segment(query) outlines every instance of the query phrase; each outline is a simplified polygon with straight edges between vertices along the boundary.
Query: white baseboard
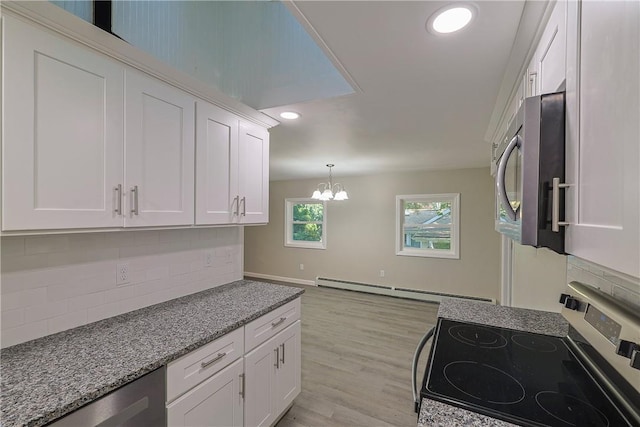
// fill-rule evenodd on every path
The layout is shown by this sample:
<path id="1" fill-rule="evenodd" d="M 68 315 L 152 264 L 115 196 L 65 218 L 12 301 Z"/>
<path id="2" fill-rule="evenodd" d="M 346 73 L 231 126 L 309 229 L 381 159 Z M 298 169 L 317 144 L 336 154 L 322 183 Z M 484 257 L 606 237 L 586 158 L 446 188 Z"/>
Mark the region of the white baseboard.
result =
<path id="1" fill-rule="evenodd" d="M 309 286 L 316 286 L 315 280 L 309 280 L 278 276 L 271 275 L 258 273 L 248 272 L 244 272 L 244 276 L 246 277 L 271 280 L 284 282 Z"/>

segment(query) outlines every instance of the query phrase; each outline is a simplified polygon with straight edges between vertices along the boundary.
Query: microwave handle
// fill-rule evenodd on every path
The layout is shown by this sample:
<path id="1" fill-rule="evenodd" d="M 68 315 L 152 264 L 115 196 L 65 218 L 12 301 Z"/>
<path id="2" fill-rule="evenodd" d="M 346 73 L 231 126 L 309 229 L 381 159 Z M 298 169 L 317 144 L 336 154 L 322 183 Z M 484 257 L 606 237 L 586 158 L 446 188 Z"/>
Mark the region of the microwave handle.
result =
<path id="1" fill-rule="evenodd" d="M 517 147 L 519 150 L 522 146 L 522 140 L 520 136 L 516 135 L 511 140 L 507 146 L 498 164 L 498 169 L 496 183 L 498 196 L 502 205 L 510 219 L 514 221 L 516 220 L 519 207 L 515 210 L 512 208 L 507 195 L 505 179 L 506 169 L 507 163 L 513 151 Z"/>

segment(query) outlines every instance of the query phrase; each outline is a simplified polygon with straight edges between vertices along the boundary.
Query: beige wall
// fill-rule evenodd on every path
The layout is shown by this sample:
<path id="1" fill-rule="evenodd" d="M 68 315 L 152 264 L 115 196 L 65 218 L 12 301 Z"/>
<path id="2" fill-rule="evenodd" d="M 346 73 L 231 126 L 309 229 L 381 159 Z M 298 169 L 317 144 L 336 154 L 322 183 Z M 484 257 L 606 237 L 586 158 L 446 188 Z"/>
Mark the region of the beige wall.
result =
<path id="1" fill-rule="evenodd" d="M 559 297 L 565 290 L 567 282 L 567 256 L 558 254 L 550 249 L 524 246 L 514 242 L 512 256 L 512 306 L 517 307 L 556 312 L 560 312 L 562 305 L 558 303 Z"/>
<path id="2" fill-rule="evenodd" d="M 245 273 L 252 273 L 313 281 L 317 277 L 321 277 L 375 284 L 387 285 L 456 294 L 500 299 L 500 236 L 494 229 L 493 201 L 494 197 L 493 180 L 487 168 L 402 173 L 357 177 L 339 177 L 335 180 L 345 185 L 349 192 L 350 201 L 328 203 L 327 250 L 289 248 L 284 246 L 284 198 L 308 197 L 321 179 L 298 181 L 276 181 L 270 183 L 270 222 L 267 226 L 245 227 Z M 431 193 L 460 193 L 461 221 L 460 260 L 395 256 L 395 196 L 403 194 L 426 194 Z M 385 278 L 379 277 L 379 270 L 385 270 Z M 304 264 L 304 272 L 299 269 L 300 263 Z"/>

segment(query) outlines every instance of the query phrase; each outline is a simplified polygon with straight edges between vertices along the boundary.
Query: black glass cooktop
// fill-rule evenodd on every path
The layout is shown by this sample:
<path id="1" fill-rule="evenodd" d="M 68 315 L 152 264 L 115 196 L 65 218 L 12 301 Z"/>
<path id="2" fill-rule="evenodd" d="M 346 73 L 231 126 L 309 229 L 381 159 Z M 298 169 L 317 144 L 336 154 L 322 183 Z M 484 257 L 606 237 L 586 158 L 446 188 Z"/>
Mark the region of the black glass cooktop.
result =
<path id="1" fill-rule="evenodd" d="M 426 397 L 525 426 L 572 426 L 587 427 L 630 426 L 570 350 L 562 339 L 549 336 L 441 319 L 438 323 L 421 394 Z"/>

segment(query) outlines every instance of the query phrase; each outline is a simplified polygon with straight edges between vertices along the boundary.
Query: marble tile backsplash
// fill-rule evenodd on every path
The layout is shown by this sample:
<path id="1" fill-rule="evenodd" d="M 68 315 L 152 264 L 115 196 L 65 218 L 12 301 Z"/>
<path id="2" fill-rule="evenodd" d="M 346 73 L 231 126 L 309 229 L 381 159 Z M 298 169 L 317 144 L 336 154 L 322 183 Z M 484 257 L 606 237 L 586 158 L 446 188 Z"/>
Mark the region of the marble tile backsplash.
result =
<path id="1" fill-rule="evenodd" d="M 632 304 L 640 309 L 640 279 L 617 272 L 579 258 L 573 256 L 569 256 L 567 266 L 567 278 L 569 282 L 576 281 L 593 286 L 619 299 Z"/>
<path id="2" fill-rule="evenodd" d="M 223 228 L 129 231 L 41 236 L 1 237 L 0 315 L 0 344 L 2 348 L 200 291 L 237 280 L 242 279 L 243 231 L 240 227 Z M 129 270 L 129 284 L 116 285 L 116 265 L 127 262 Z"/>

